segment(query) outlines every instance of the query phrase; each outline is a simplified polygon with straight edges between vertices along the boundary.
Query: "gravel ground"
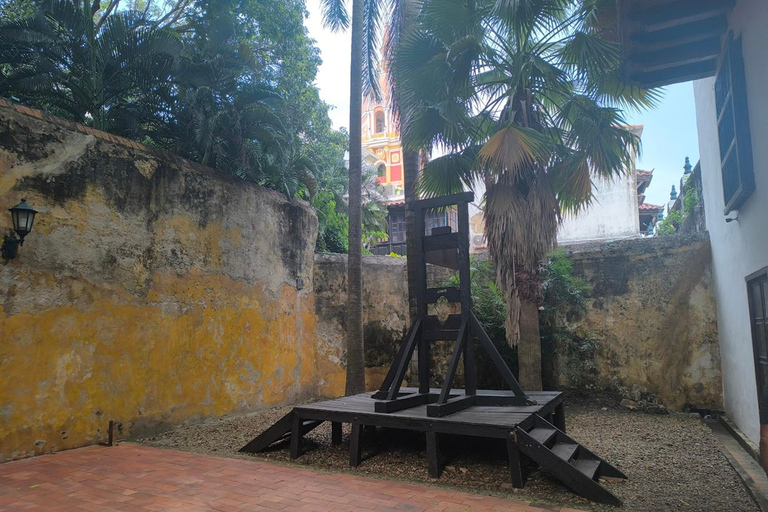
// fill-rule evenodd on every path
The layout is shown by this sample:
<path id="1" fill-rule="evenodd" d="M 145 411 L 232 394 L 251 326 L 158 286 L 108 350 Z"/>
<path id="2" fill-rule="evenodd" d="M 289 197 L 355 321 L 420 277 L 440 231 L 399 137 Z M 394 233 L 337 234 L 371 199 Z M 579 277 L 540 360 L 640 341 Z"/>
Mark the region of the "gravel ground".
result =
<path id="1" fill-rule="evenodd" d="M 624 501 L 624 510 L 635 512 L 689 511 L 760 511 L 720 451 L 717 438 L 698 416 L 679 413 L 656 415 L 626 410 L 613 404 L 576 402 L 566 408 L 566 419 L 569 435 L 623 471 L 629 477 L 627 481 L 605 482 L 604 486 Z M 306 436 L 305 453 L 293 463 L 315 469 L 366 475 L 455 488 L 466 491 L 507 496 L 530 503 L 560 505 L 595 511 L 616 510 L 612 506 L 592 504 L 568 490 L 542 470 L 532 470 L 524 489 L 511 489 L 506 463 L 506 449 L 503 443 L 472 438 L 441 437 L 441 449 L 446 467 L 440 479 L 428 478 L 423 437 L 411 432 L 395 431 L 363 432 L 363 463 L 357 468 L 348 467 L 348 425 L 344 425 L 344 444 L 332 447 L 330 424 L 325 423 Z M 144 444 L 245 459 L 254 458 L 289 463 L 288 445 L 285 441 L 260 454 L 248 455 L 237 453 L 238 449 L 289 411 L 291 407 L 282 407 L 183 428 L 141 440 Z"/>

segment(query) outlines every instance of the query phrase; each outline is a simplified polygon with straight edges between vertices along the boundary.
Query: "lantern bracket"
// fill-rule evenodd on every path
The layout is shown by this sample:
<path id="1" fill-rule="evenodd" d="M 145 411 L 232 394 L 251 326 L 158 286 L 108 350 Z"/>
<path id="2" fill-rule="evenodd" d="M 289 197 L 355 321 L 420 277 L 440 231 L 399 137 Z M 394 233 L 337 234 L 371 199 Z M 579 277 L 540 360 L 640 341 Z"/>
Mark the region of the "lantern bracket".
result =
<path id="1" fill-rule="evenodd" d="M 18 250 L 19 240 L 15 236 L 11 235 L 5 235 L 2 246 L 2 258 L 7 261 L 15 258 L 17 254 Z"/>

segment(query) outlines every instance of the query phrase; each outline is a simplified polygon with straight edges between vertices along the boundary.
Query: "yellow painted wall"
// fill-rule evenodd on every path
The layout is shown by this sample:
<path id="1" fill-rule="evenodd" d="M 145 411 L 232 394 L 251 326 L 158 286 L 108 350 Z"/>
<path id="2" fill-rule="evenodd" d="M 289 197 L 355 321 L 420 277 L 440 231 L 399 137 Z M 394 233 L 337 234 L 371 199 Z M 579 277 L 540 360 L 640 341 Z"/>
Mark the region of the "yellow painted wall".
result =
<path id="1" fill-rule="evenodd" d="M 78 132 L 0 107 L 0 199 L 0 235 L 9 234 L 10 218 L 4 211 L 24 197 L 39 211 L 35 226 L 15 260 L 0 264 L 0 461 L 105 441 L 109 419 L 123 423 L 123 435 L 135 436 L 210 417 L 311 398 L 317 394 L 314 329 L 316 321 L 312 276 L 317 220 L 311 208 L 245 182 L 169 157 Z"/>

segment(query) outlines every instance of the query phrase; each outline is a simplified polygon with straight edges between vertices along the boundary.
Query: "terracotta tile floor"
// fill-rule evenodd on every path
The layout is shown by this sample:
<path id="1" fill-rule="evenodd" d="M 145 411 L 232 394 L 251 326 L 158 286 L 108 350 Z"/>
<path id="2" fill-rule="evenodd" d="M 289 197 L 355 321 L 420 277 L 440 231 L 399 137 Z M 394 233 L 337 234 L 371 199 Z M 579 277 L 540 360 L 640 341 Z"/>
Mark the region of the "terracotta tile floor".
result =
<path id="1" fill-rule="evenodd" d="M 94 446 L 0 465 L 0 511 L 30 510 L 61 511 L 284 511 L 314 512 L 329 511 L 414 511 L 469 512 L 492 511 L 527 512 L 543 511 L 576 512 L 566 508 L 528 505 L 517 501 L 371 478 L 318 472 L 306 469 L 255 461 L 221 458 L 130 444 L 113 447 Z"/>

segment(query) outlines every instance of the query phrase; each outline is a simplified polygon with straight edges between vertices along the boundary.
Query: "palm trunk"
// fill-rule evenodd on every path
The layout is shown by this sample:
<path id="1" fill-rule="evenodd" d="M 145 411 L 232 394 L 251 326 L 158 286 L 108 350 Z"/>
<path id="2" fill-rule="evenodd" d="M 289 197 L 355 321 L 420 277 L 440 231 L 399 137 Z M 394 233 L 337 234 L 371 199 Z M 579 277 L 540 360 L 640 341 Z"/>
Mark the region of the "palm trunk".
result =
<path id="1" fill-rule="evenodd" d="M 520 296 L 520 307 L 518 353 L 519 381 L 523 389 L 527 391 L 537 391 L 542 389 L 542 367 L 541 346 L 538 317 L 538 306 L 534 299 Z"/>
<path id="2" fill-rule="evenodd" d="M 415 214 L 408 207 L 412 202 L 418 199 L 416 195 L 416 185 L 420 168 L 420 157 L 418 151 L 413 151 L 405 150 L 403 159 L 404 175 L 405 213 L 406 232 L 407 262 L 408 295 L 409 297 L 409 310 L 411 322 L 413 322 L 417 314 L 416 291 L 417 284 L 416 279 L 417 271 L 415 253 L 416 249 Z"/>
<path id="3" fill-rule="evenodd" d="M 362 152 L 361 143 L 362 75 L 363 0 L 352 0 L 351 60 L 350 79 L 350 120 L 349 201 L 349 243 L 348 266 L 348 295 L 346 311 L 347 360 L 346 387 L 345 391 L 347 395 L 365 392 L 362 286 L 361 179 Z"/>

